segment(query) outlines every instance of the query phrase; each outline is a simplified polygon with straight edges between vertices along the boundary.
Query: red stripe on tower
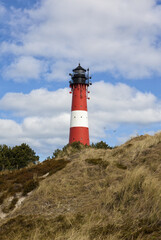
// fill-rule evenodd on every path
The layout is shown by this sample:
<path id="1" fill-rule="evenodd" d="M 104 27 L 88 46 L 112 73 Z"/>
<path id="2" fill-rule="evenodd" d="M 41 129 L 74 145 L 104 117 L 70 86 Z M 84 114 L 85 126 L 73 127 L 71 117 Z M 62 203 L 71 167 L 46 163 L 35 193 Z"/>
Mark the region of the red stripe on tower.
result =
<path id="1" fill-rule="evenodd" d="M 88 90 L 88 86 L 92 84 L 89 80 L 92 77 L 89 77 L 89 69 L 86 70 L 82 68 L 79 63 L 79 65 L 77 68 L 73 70 L 73 74 L 70 74 L 71 78 L 70 84 L 72 96 L 71 118 L 70 129 L 69 143 L 71 144 L 73 142 L 79 141 L 83 144 L 85 145 L 85 144 L 89 145 L 89 134 L 88 121 L 87 102 Z"/>

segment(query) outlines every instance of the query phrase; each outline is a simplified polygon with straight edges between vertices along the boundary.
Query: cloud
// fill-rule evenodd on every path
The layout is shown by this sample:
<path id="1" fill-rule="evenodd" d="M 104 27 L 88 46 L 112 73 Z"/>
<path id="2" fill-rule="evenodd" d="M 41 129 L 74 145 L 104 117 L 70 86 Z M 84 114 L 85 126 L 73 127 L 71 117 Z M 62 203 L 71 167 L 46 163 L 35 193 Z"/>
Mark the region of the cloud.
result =
<path id="1" fill-rule="evenodd" d="M 79 62 L 92 68 L 92 72 L 100 72 L 98 71 L 110 72 L 114 75 L 121 75 L 127 78 L 140 78 L 149 77 L 155 74 L 161 75 L 161 47 L 160 43 L 161 31 L 161 6 L 157 4 L 155 0 L 144 0 L 140 1 L 136 0 L 112 0 L 108 1 L 104 0 L 91 0 L 87 1 L 83 0 L 62 0 L 58 1 L 54 0 L 41 0 L 40 4 L 34 5 L 33 9 L 28 9 L 17 12 L 14 9 L 12 16 L 12 29 L 16 28 L 16 37 L 10 42 L 5 41 L 1 44 L 0 51 L 2 53 L 14 54 L 16 56 L 29 56 L 44 59 L 48 67 L 47 80 L 64 80 L 69 71 L 75 62 Z M 23 79 L 24 74 L 19 74 L 19 68 L 9 72 L 14 78 L 18 77 Z M 39 78 L 38 70 L 35 70 L 34 78 Z M 33 68 L 37 69 L 36 63 Z M 59 70 L 63 68 L 63 73 Z M 21 17 L 13 17 L 17 15 Z M 46 70 L 42 71 L 46 74 Z"/>
<path id="2" fill-rule="evenodd" d="M 71 95 L 69 95 L 67 88 L 54 91 L 49 91 L 46 89 L 40 89 L 34 90 L 27 94 L 19 93 L 7 93 L 4 97 L 0 99 L 0 109 L 6 115 L 6 119 L 0 119 L 0 144 L 5 144 L 13 145 L 25 142 L 29 144 L 40 154 L 51 155 L 55 148 L 60 147 L 68 143 L 68 139 L 70 123 L 70 115 Z M 135 125 L 145 127 L 151 124 L 161 124 L 161 101 L 152 94 L 142 92 L 125 84 L 120 83 L 115 85 L 101 81 L 93 84 L 91 88 L 91 100 L 88 102 L 90 135 L 91 141 L 96 141 L 107 137 L 106 132 L 118 129 L 123 124 L 130 126 Z M 117 136 L 116 141 L 120 141 L 121 137 Z M 10 117 L 14 118 L 16 116 L 15 120 L 9 120 Z M 16 122 L 17 117 L 22 119 Z"/>
<path id="3" fill-rule="evenodd" d="M 49 139 L 53 137 L 54 135 L 54 138 L 59 137 L 64 137 L 64 134 L 68 132 L 67 130 L 68 130 L 70 118 L 70 113 L 62 113 L 58 115 L 60 116 L 53 116 L 49 118 L 46 117 L 42 118 L 34 117 L 26 118 L 23 123 L 22 126 L 22 127 L 25 133 L 26 131 L 26 136 L 32 137 L 36 136 L 38 138 L 42 138 L 44 139 L 49 138 Z"/>
<path id="4" fill-rule="evenodd" d="M 32 116 L 41 117 L 47 117 L 56 116 L 61 113 L 64 112 L 70 112 L 70 100 L 69 89 L 65 88 L 63 89 L 59 89 L 55 91 L 49 91 L 46 89 L 40 89 L 32 90 L 29 94 L 17 93 L 9 93 L 5 94 L 3 98 L 0 101 L 0 109 L 2 110 L 6 110 L 12 112 L 14 116 L 28 117 Z"/>
<path id="5" fill-rule="evenodd" d="M 91 99 L 88 104 L 89 110 L 90 127 L 92 136 L 96 137 L 100 136 L 105 138 L 105 131 L 111 129 L 115 129 L 119 128 L 123 124 L 130 125 L 147 126 L 151 124 L 160 123 L 161 121 L 161 101 L 156 98 L 153 94 L 149 93 L 145 93 L 141 92 L 134 88 L 128 86 L 128 85 L 120 83 L 115 85 L 101 81 L 93 84 L 91 88 Z"/>
<path id="6" fill-rule="evenodd" d="M 17 82 L 28 81 L 26 80 L 35 79 L 40 79 L 41 77 L 41 73 L 45 70 L 45 66 L 43 65 L 43 61 L 41 61 L 32 57 L 28 56 L 23 56 L 19 58 L 18 58 L 10 65 L 4 69 L 3 74 L 4 78 L 7 79 L 12 79 Z"/>
<path id="7" fill-rule="evenodd" d="M 7 119 L 0 119 L 0 125 L 1 131 L 0 138 L 7 139 L 7 141 L 12 138 L 18 137 L 21 136 L 22 132 L 22 130 L 19 124 L 18 125 L 15 121 Z"/>

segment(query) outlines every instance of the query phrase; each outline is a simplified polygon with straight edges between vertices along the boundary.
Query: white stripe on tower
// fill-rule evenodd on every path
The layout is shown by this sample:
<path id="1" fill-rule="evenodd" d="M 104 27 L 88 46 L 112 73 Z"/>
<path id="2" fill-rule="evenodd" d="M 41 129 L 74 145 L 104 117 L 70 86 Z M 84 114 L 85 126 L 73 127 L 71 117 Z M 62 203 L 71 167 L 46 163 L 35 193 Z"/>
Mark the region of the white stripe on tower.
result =
<path id="1" fill-rule="evenodd" d="M 72 111 L 71 114 L 71 121 L 70 125 L 71 129 L 73 127 L 84 127 L 88 128 L 88 112 L 86 111 L 76 110 L 78 111 Z"/>

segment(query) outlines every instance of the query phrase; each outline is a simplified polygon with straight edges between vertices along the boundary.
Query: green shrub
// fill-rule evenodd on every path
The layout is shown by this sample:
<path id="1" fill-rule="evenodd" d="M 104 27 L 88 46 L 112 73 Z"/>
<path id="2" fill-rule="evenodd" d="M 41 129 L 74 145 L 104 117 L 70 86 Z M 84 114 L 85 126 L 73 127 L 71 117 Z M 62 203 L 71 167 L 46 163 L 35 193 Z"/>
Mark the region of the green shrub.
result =
<path id="1" fill-rule="evenodd" d="M 76 141 L 70 144 L 65 145 L 62 150 L 64 152 L 66 152 L 69 146 L 73 147 L 72 148 L 72 149 L 77 150 L 81 150 L 82 146 L 85 146 L 81 143 L 79 142 L 81 141 Z"/>
<path id="2" fill-rule="evenodd" d="M 65 145 L 62 149 L 63 150 L 57 149 L 53 152 L 53 154 L 52 158 L 61 157 L 65 154 L 68 154 L 68 151 L 67 151 L 70 146 L 72 148 L 72 152 L 75 152 L 81 150 L 82 148 L 82 147 L 86 146 L 84 147 L 89 147 L 86 145 L 82 145 L 84 144 L 80 143 L 80 141 L 75 141 L 77 142 L 74 142 L 70 144 Z"/>
<path id="3" fill-rule="evenodd" d="M 56 149 L 53 153 L 53 157 L 55 158 L 59 156 L 59 154 L 63 151 L 59 149 Z"/>
<path id="4" fill-rule="evenodd" d="M 81 149 L 81 145 L 82 145 L 79 140 L 78 142 L 74 142 L 70 144 L 72 148 L 77 149 L 75 150 L 80 150 Z"/>
<path id="5" fill-rule="evenodd" d="M 20 146 L 16 146 L 11 148 L 6 145 L 0 145 L 0 171 L 5 170 L 10 170 L 23 168 L 27 166 L 31 163 L 33 163 L 34 164 L 38 162 L 39 158 L 39 156 L 36 156 L 35 152 L 27 145 L 27 144 L 23 143 Z"/>
<path id="6" fill-rule="evenodd" d="M 95 144 L 93 142 L 91 145 L 92 148 L 101 149 L 111 149 L 113 148 L 109 146 L 106 142 L 101 141 Z"/>

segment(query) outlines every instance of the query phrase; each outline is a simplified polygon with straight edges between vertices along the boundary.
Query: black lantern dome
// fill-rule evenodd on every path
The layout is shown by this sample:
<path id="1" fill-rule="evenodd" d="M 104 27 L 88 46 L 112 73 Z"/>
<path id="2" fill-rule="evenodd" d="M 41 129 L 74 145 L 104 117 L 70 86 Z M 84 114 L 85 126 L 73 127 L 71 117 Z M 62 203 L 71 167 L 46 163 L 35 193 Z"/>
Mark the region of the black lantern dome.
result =
<path id="1" fill-rule="evenodd" d="M 91 86 L 91 82 L 89 82 L 89 79 L 91 79 L 91 77 L 89 77 L 89 69 L 85 70 L 86 69 L 82 68 L 80 64 L 74 69 L 73 70 L 73 74 L 69 74 L 71 77 L 71 81 L 69 81 L 70 85 L 77 84 L 84 84 L 89 86 L 90 84 Z"/>
<path id="2" fill-rule="evenodd" d="M 79 65 L 74 69 L 73 70 L 74 73 L 85 73 L 87 71 L 85 69 L 81 67 L 80 62 Z"/>

